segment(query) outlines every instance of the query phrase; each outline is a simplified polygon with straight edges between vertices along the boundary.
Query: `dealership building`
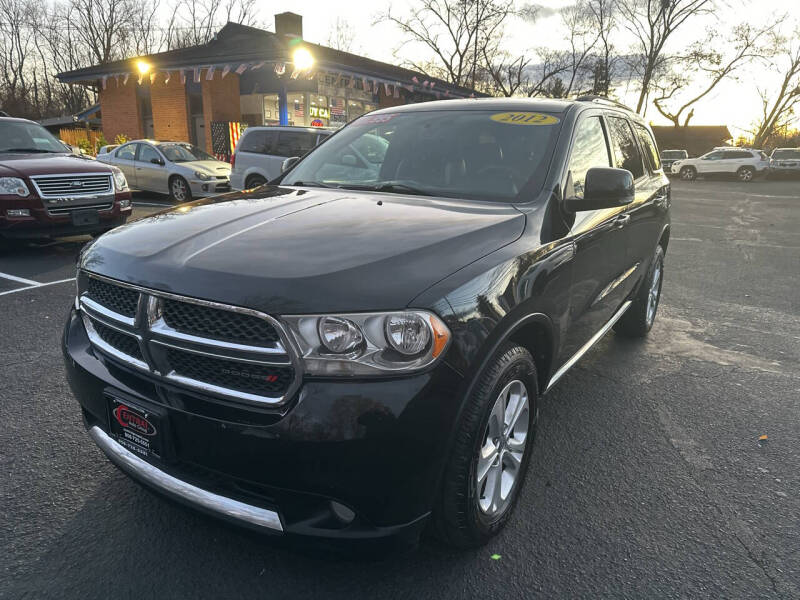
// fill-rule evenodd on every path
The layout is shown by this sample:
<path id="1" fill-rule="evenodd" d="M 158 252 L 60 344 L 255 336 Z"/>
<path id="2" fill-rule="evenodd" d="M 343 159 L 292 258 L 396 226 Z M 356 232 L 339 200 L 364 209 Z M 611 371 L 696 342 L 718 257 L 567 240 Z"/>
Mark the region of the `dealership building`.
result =
<path id="1" fill-rule="evenodd" d="M 304 41 L 302 37 L 302 17 L 291 12 L 275 15 L 275 33 L 229 22 L 206 44 L 60 73 L 57 78 L 64 83 L 92 86 L 98 91 L 104 136 L 111 143 L 120 133 L 130 139 L 142 138 L 189 141 L 211 152 L 220 153 L 218 133 L 245 125 L 290 125 L 338 127 L 366 112 L 379 108 L 434 99 L 461 98 L 477 95 L 471 89 L 455 86 L 415 71 Z"/>

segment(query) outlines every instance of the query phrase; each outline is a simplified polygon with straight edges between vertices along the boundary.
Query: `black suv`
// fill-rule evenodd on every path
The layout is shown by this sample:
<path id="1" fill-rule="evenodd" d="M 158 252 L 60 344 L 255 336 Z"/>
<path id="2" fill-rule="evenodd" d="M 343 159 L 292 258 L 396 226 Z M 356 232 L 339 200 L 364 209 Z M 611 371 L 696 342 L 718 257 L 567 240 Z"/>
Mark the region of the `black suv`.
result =
<path id="1" fill-rule="evenodd" d="M 179 501 L 261 531 L 348 539 L 415 539 L 427 522 L 446 543 L 463 547 L 484 543 L 505 524 L 519 495 L 533 448 L 539 400 L 610 327 L 622 335 L 645 336 L 657 311 L 669 234 L 670 190 L 651 131 L 639 116 L 603 100 L 553 101 L 487 99 L 437 102 L 389 108 L 360 117 L 289 168 L 271 185 L 185 204 L 106 233 L 81 253 L 77 296 L 62 339 L 67 371 L 91 437 L 117 466 L 137 480 Z M 372 147 L 366 160 L 354 147 Z"/>

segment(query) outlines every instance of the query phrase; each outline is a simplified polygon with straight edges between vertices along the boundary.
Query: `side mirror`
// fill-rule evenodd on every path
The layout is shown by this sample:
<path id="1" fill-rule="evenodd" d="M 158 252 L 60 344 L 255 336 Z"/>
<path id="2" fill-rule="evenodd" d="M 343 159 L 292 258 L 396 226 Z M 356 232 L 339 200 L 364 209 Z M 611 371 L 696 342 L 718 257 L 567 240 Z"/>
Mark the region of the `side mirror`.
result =
<path id="1" fill-rule="evenodd" d="M 149 160 L 151 161 L 150 162 L 157 165 L 162 166 L 164 165 L 164 161 L 159 158 L 153 158 Z"/>
<path id="2" fill-rule="evenodd" d="M 586 175 L 583 198 L 575 197 L 564 199 L 564 208 L 571 212 L 585 211 L 624 206 L 633 202 L 635 195 L 635 188 L 632 174 L 629 170 L 605 167 L 595 167 L 588 170 Z"/>
<path id="3" fill-rule="evenodd" d="M 300 157 L 290 157 L 283 161 L 281 169 L 281 172 L 285 172 L 291 169 L 300 159 Z"/>

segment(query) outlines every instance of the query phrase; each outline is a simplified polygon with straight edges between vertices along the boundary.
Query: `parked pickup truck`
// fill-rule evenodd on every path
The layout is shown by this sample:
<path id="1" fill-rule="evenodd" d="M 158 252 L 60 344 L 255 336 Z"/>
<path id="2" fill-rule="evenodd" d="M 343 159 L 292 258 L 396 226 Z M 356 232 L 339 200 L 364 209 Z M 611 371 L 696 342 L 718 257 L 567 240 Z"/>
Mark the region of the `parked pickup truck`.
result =
<path id="1" fill-rule="evenodd" d="M 82 234 L 98 234 L 123 224 L 131 213 L 131 195 L 124 175 L 119 169 L 71 153 L 68 148 L 37 123 L 23 119 L 0 117 L 0 243 L 15 239 L 44 238 Z"/>
<path id="2" fill-rule="evenodd" d="M 608 101 L 482 99 L 444 101 L 393 107 L 360 117 L 294 163 L 267 186 L 185 203 L 104 236 L 84 248 L 78 264 L 77 295 L 62 338 L 66 371 L 90 437 L 122 471 L 166 496 L 256 530 L 284 536 L 369 540 L 385 537 L 413 541 L 427 523 L 441 540 L 457 548 L 484 544 L 509 521 L 532 457 L 541 397 L 612 327 L 620 336 L 646 336 L 656 317 L 669 238 L 670 182 L 663 173 L 655 140 L 647 124 L 630 110 Z M 375 145 L 369 169 L 350 158 L 363 146 Z M 586 490 L 586 502 L 603 502 L 597 490 Z"/>

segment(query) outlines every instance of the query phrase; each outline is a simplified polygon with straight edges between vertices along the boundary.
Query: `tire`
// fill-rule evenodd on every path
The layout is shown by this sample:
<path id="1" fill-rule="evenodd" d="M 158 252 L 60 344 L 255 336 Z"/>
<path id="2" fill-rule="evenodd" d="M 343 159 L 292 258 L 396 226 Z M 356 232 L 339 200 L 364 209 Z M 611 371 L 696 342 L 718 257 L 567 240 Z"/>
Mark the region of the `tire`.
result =
<path id="1" fill-rule="evenodd" d="M 690 181 L 695 180 L 697 176 L 697 172 L 695 168 L 691 166 L 685 166 L 680 169 L 679 174 L 681 180 Z"/>
<path id="2" fill-rule="evenodd" d="M 192 201 L 192 194 L 191 189 L 187 181 L 181 176 L 176 175 L 170 178 L 169 183 L 170 197 L 173 201 L 181 203 Z"/>
<path id="3" fill-rule="evenodd" d="M 754 179 L 756 172 L 753 167 L 744 166 L 738 169 L 736 174 L 738 179 L 743 182 L 750 182 Z"/>
<path id="4" fill-rule="evenodd" d="M 446 545 L 463 549 L 483 545 L 503 529 L 510 518 L 524 481 L 533 447 L 538 409 L 538 390 L 535 364 L 529 350 L 513 343 L 504 343 L 481 374 L 463 410 L 443 478 L 441 490 L 433 512 L 432 523 L 433 534 Z M 504 408 L 517 415 L 514 426 L 504 432 L 506 426 L 499 423 L 500 414 L 507 421 Z M 479 457 L 482 451 L 491 452 L 492 459 Z M 491 493 L 499 483 L 498 497 Z M 502 487 L 509 484 L 503 499 Z M 516 413 L 514 407 L 523 407 Z"/>
<path id="5" fill-rule="evenodd" d="M 249 177 L 248 178 L 245 185 L 245 189 L 250 189 L 254 188 L 259 187 L 267 183 L 267 180 L 263 177 L 258 175 L 254 175 Z"/>
<path id="6" fill-rule="evenodd" d="M 660 244 L 657 248 L 646 277 L 641 286 L 632 304 L 619 321 L 614 325 L 614 329 L 617 333 L 627 337 L 645 337 L 652 327 L 657 313 L 663 281 L 664 265 L 664 251 Z"/>

